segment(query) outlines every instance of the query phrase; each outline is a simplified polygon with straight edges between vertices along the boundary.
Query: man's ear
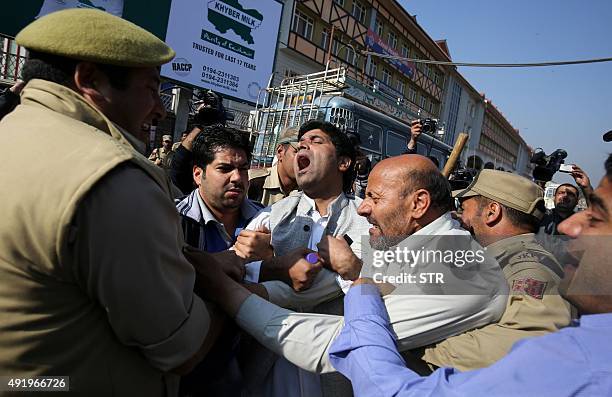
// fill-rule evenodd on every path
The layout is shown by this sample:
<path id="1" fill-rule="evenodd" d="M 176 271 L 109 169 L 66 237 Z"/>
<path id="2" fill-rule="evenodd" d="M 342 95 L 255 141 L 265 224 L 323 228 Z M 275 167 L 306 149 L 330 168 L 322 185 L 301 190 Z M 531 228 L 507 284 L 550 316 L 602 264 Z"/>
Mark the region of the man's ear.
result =
<path id="1" fill-rule="evenodd" d="M 489 226 L 493 226 L 501 220 L 502 216 L 502 208 L 501 204 L 492 201 L 483 209 L 482 213 L 484 217 L 484 223 Z"/>
<path id="2" fill-rule="evenodd" d="M 412 217 L 416 219 L 422 218 L 427 212 L 431 205 L 431 199 L 430 194 L 427 190 L 423 189 L 417 189 L 412 195 L 412 200 L 411 204 L 412 210 Z"/>
<path id="3" fill-rule="evenodd" d="M 101 105 L 106 99 L 103 93 L 104 88 L 108 83 L 107 78 L 93 63 L 87 62 L 79 62 L 76 67 L 74 77 L 74 87 L 76 91 L 91 102 L 97 105 Z"/>
<path id="4" fill-rule="evenodd" d="M 350 168 L 352 161 L 348 156 L 341 156 L 338 162 L 338 167 L 339 171 L 344 172 L 345 172 Z"/>
<path id="5" fill-rule="evenodd" d="M 195 184 L 199 187 L 201 184 L 202 177 L 205 176 L 205 170 L 200 167 L 194 164 L 192 174 L 193 172 L 193 179 Z"/>
<path id="6" fill-rule="evenodd" d="M 282 159 L 285 149 L 284 145 L 278 145 L 276 149 L 276 156 L 279 162 Z"/>

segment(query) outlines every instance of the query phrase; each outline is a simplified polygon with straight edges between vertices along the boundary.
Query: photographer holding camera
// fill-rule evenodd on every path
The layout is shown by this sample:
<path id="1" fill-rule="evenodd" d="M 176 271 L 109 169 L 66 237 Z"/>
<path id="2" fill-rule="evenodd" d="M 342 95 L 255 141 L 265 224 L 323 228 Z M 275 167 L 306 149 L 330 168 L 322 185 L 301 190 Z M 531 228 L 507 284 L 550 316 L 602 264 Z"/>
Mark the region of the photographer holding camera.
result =
<path id="1" fill-rule="evenodd" d="M 534 152 L 530 161 L 531 163 L 535 164 L 533 175 L 534 181 L 544 188 L 547 182 L 551 181 L 554 175 L 557 171 L 568 173 L 572 176 L 587 201 L 587 205 L 589 204 L 588 199 L 593 190 L 591 186 L 589 177 L 581 168 L 574 164 L 564 164 L 567 153 L 564 149 L 557 149 L 549 155 L 546 155 L 542 148 L 537 148 Z M 573 214 L 579 199 L 579 192 L 577 187 L 568 183 L 559 185 L 555 192 L 554 202 L 555 206 L 552 210 L 548 210 L 542 222 L 539 234 L 554 235 L 560 235 L 557 231 L 557 225 Z"/>
<path id="2" fill-rule="evenodd" d="M 431 133 L 437 130 L 437 119 L 425 118 L 427 119 L 416 119 L 411 122 L 410 134 L 411 132 L 410 138 L 407 143 L 407 150 L 402 154 L 418 154 L 417 149 L 417 142 L 419 138 L 422 133 Z"/>
<path id="3" fill-rule="evenodd" d="M 581 168 L 576 165 L 569 165 L 572 170 L 570 174 L 574 179 L 578 187 L 568 183 L 564 183 L 558 186 L 555 192 L 554 201 L 554 208 L 547 211 L 543 219 L 540 227 L 542 232 L 549 235 L 557 235 L 561 234 L 557 230 L 557 226 L 563 221 L 573 215 L 579 199 L 579 189 L 582 190 L 583 195 L 587 201 L 587 206 L 589 194 L 594 190 L 591 186 L 589 177 Z"/>
<path id="4" fill-rule="evenodd" d="M 554 208 L 547 210 L 541 222 L 537 237 L 541 245 L 555 256 L 560 263 L 572 263 L 572 259 L 568 254 L 566 249 L 567 239 L 558 229 L 559 224 L 574 214 L 580 196 L 579 189 L 581 190 L 589 206 L 589 197 L 593 192 L 588 175 L 577 165 L 563 164 L 566 153 L 563 149 L 558 149 L 549 156 L 545 156 L 544 151 L 536 152 L 531 161 L 537 165 L 533 173 L 535 179 L 539 179 L 543 184 L 551 179 L 555 172 L 559 171 L 568 173 L 572 176 L 578 187 L 568 183 L 563 183 L 557 187 L 554 197 Z M 543 175 L 547 178 L 537 178 Z"/>

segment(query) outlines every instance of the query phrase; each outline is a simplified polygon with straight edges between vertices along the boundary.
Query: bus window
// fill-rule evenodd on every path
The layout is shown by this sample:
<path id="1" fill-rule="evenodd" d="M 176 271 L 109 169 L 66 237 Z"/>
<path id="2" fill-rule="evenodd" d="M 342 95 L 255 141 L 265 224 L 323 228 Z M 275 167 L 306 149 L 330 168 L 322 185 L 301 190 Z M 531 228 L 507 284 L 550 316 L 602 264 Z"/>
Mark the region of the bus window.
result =
<path id="1" fill-rule="evenodd" d="M 434 147 L 432 149 L 429 155 L 434 157 L 438 160 L 440 167 L 438 168 L 443 168 L 446 162 L 446 158 L 445 154 L 441 151 Z"/>
<path id="2" fill-rule="evenodd" d="M 377 154 L 367 151 L 364 150 L 364 153 L 369 160 L 370 160 L 372 169 L 379 161 L 381 161 L 381 155 Z"/>
<path id="3" fill-rule="evenodd" d="M 385 151 L 386 156 L 393 156 L 400 155 L 406 152 L 406 138 L 398 133 L 390 131 L 387 134 L 386 149 L 386 153 Z"/>
<path id="4" fill-rule="evenodd" d="M 362 119 L 358 120 L 358 126 L 357 131 L 360 137 L 361 142 L 361 146 L 365 149 L 379 153 L 381 152 L 382 136 L 382 128 L 374 124 Z"/>
<path id="5" fill-rule="evenodd" d="M 426 156 L 428 155 L 429 146 L 430 145 L 419 142 L 417 142 L 417 153 L 421 155 Z"/>

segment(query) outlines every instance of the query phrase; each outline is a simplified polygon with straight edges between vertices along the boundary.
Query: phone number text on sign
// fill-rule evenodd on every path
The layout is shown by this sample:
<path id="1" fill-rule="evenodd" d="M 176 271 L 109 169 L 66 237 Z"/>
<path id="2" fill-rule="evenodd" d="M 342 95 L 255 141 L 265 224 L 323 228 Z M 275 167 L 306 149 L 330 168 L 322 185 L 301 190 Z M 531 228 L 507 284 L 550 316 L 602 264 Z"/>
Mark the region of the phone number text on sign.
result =
<path id="1" fill-rule="evenodd" d="M 203 71 L 201 77 L 202 77 L 201 81 L 220 87 L 233 91 L 236 91 L 239 86 L 240 79 L 238 76 L 228 73 L 227 72 L 206 66 L 204 66 Z"/>

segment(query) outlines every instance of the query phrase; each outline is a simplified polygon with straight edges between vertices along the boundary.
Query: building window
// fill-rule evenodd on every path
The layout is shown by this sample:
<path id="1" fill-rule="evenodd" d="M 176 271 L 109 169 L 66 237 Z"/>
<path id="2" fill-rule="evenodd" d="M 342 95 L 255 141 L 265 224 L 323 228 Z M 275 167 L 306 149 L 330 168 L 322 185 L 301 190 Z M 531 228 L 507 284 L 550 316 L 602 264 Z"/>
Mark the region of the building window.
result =
<path id="1" fill-rule="evenodd" d="M 394 49 L 396 48 L 397 44 L 397 37 L 395 33 L 390 31 L 388 34 L 387 38 L 387 42 L 390 47 Z"/>
<path id="2" fill-rule="evenodd" d="M 397 82 L 396 89 L 399 93 L 403 95 L 404 93 L 404 82 L 400 77 Z"/>
<path id="3" fill-rule="evenodd" d="M 384 68 L 383 67 L 382 74 L 382 79 L 383 83 L 389 86 L 391 85 L 391 73 L 388 69 Z"/>
<path id="4" fill-rule="evenodd" d="M 434 105 L 433 101 L 429 101 L 428 105 L 428 109 L 429 113 L 433 114 L 434 106 Z"/>
<path id="5" fill-rule="evenodd" d="M 376 63 L 372 61 L 370 64 L 370 68 L 369 72 L 370 76 L 371 76 L 376 79 L 377 77 L 377 65 Z"/>
<path id="6" fill-rule="evenodd" d="M 408 47 L 405 45 L 403 45 L 401 51 L 402 57 L 407 58 L 409 58 L 409 47 Z"/>
<path id="7" fill-rule="evenodd" d="M 416 98 L 417 94 L 415 89 L 411 87 L 409 87 L 409 90 L 408 97 L 411 102 L 416 103 Z"/>
<path id="8" fill-rule="evenodd" d="M 435 71 L 434 74 L 434 83 L 437 85 L 442 85 L 440 84 L 441 82 L 440 73 L 437 71 Z"/>
<path id="9" fill-rule="evenodd" d="M 340 48 L 342 44 L 340 41 L 337 37 L 334 37 L 332 43 L 332 54 L 336 56 L 338 56 Z"/>
<path id="10" fill-rule="evenodd" d="M 351 13 L 359 22 L 363 24 L 365 22 L 366 12 L 366 8 L 362 4 L 357 1 L 354 1 L 352 7 L 352 13 Z"/>
<path id="11" fill-rule="evenodd" d="M 355 58 L 355 54 L 353 50 L 350 46 L 347 45 L 346 47 L 345 54 L 345 59 L 347 62 L 352 64 L 356 59 L 353 58 Z M 356 67 L 358 65 L 352 65 Z"/>
<path id="12" fill-rule="evenodd" d="M 423 95 L 420 98 L 419 105 L 422 109 L 426 109 L 427 102 L 427 98 Z"/>
<path id="13" fill-rule="evenodd" d="M 429 77 L 430 75 L 430 65 L 428 64 L 424 64 L 423 68 L 423 72 L 426 77 Z"/>
<path id="14" fill-rule="evenodd" d="M 381 20 L 380 19 L 376 19 L 375 24 L 375 28 L 376 34 L 380 37 L 384 36 L 383 35 L 383 24 Z"/>
<path id="15" fill-rule="evenodd" d="M 329 32 L 327 28 L 326 28 L 322 30 L 322 33 L 321 40 L 320 44 L 323 49 L 327 50 L 329 45 Z"/>
<path id="16" fill-rule="evenodd" d="M 333 0 L 333 2 L 342 7 L 344 7 L 345 3 L 345 1 L 343 0 Z"/>
<path id="17" fill-rule="evenodd" d="M 293 30 L 299 35 L 304 37 L 309 40 L 313 39 L 312 38 L 312 34 L 314 22 L 313 19 L 298 10 L 295 11 L 293 22 Z"/>
<path id="18" fill-rule="evenodd" d="M 415 62 L 417 70 L 423 72 L 423 65 L 425 65 L 421 62 Z M 419 53 L 414 53 L 413 56 L 413 58 L 417 60 L 422 59 L 422 58 Z"/>

